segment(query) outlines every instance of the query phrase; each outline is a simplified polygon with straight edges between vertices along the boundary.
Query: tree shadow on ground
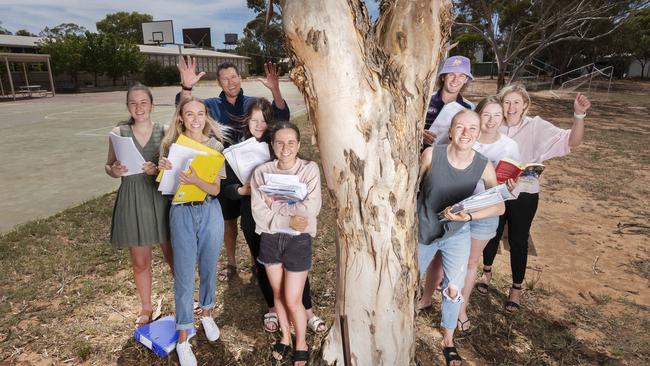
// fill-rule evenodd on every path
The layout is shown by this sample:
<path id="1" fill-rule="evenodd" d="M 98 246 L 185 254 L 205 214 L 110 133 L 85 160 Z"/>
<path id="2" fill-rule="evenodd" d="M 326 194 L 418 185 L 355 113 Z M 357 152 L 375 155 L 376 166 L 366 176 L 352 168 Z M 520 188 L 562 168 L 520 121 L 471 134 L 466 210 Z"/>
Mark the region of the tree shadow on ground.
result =
<path id="1" fill-rule="evenodd" d="M 503 308 L 508 295 L 491 288 L 489 293 L 486 297 L 475 293 L 472 297 L 469 314 L 472 325 L 471 332 L 463 334 L 456 332 L 456 344 L 461 354 L 473 353 L 480 365 L 619 365 L 620 361 L 580 339 L 575 334 L 576 324 L 566 319 L 560 319 L 550 314 L 544 306 L 544 299 L 551 296 L 542 289 L 535 289 L 531 296 L 523 296 L 524 306 L 517 313 L 509 314 Z M 437 365 L 442 360 L 441 349 L 418 337 L 416 356 L 417 364 L 422 366 Z M 439 324 L 439 301 L 431 310 L 423 314 L 428 324 Z"/>

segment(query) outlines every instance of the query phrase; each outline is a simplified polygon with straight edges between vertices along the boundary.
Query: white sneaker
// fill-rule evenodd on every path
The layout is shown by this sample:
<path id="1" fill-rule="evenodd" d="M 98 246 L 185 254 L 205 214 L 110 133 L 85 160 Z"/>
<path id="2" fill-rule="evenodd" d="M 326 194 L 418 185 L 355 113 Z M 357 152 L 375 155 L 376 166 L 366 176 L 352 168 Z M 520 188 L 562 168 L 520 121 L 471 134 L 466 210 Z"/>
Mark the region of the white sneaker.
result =
<path id="1" fill-rule="evenodd" d="M 210 341 L 216 341 L 220 335 L 220 331 L 212 316 L 202 316 L 200 319 L 207 339 Z"/>
<path id="2" fill-rule="evenodd" d="M 176 348 L 177 355 L 181 366 L 197 366 L 197 361 L 192 351 L 190 343 L 186 339 L 186 341 L 181 343 L 177 343 Z"/>

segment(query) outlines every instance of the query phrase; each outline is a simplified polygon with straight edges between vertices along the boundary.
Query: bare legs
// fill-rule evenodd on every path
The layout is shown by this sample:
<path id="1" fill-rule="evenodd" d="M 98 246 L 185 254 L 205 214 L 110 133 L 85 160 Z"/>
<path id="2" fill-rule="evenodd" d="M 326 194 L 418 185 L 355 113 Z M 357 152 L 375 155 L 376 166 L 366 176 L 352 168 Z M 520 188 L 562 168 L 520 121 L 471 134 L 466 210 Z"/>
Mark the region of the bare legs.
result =
<path id="1" fill-rule="evenodd" d="M 131 246 L 129 249 L 136 288 L 138 292 L 141 304 L 141 310 L 135 325 L 139 325 L 151 321 L 152 304 L 151 299 L 152 277 L 151 269 L 152 253 L 152 246 Z M 167 241 L 160 244 L 165 259 L 173 273 L 173 264 L 171 243 Z"/>
<path id="2" fill-rule="evenodd" d="M 294 325 L 296 339 L 295 350 L 307 350 L 306 338 L 307 314 L 302 303 L 302 293 L 308 272 L 290 272 L 284 270 L 282 264 L 274 264 L 270 265 L 266 265 L 266 271 L 273 291 L 275 307 L 279 320 L 281 333 L 282 331 L 281 343 L 288 345 L 291 343 L 290 322 Z"/>

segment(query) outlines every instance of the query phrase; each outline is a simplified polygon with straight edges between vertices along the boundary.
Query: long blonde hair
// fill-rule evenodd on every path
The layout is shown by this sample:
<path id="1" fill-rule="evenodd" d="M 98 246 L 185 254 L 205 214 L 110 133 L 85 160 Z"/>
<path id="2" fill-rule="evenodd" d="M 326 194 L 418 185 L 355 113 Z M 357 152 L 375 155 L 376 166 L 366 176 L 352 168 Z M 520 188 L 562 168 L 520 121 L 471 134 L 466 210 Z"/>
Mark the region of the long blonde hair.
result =
<path id="1" fill-rule="evenodd" d="M 160 152 L 161 156 L 167 156 L 171 146 L 186 129 L 182 120 L 182 115 L 184 107 L 191 102 L 199 102 L 205 108 L 206 116 L 206 122 L 202 132 L 206 136 L 212 136 L 222 143 L 224 142 L 224 130 L 228 128 L 222 125 L 211 118 L 206 106 L 202 99 L 194 97 L 189 97 L 182 100 L 177 107 L 169 127 L 161 143 Z"/>
<path id="2" fill-rule="evenodd" d="M 523 112 L 521 117 L 522 119 L 526 116 L 531 104 L 531 98 L 524 85 L 520 83 L 514 83 L 504 87 L 499 91 L 498 96 L 503 106 L 503 101 L 506 95 L 512 93 L 516 93 L 520 95 L 526 105 L 526 107 Z M 504 112 L 504 120 L 505 118 L 505 110 Z"/>

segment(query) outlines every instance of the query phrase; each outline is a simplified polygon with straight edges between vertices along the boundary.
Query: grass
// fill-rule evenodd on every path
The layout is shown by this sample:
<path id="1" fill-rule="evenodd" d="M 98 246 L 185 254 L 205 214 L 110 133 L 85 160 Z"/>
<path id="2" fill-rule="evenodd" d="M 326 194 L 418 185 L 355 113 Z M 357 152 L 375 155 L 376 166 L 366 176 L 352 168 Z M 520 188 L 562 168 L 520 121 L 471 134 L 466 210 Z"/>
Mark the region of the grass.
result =
<path id="1" fill-rule="evenodd" d="M 48 218 L 25 224 L 0 237 L 0 364 L 21 362 L 36 363 L 39 356 L 56 362 L 131 365 L 177 365 L 176 354 L 162 360 L 131 339 L 131 329 L 138 305 L 127 251 L 109 246 L 108 239 L 114 193 L 109 193 Z M 458 339 L 461 353 L 478 364 L 519 365 L 615 365 L 649 364 L 650 360 L 650 308 L 625 298 L 593 293 L 582 303 L 573 302 L 560 292 L 541 283 L 542 269 L 530 272 L 522 298 L 523 310 L 511 316 L 502 309 L 509 286 L 505 276 L 495 273 L 489 296 L 474 295 L 469 310 L 474 329 L 471 333 Z M 270 355 L 269 346 L 277 336 L 262 332 L 261 319 L 266 310 L 254 279 L 250 273 L 248 250 L 240 233 L 238 241 L 237 259 L 240 270 L 237 277 L 225 283 L 218 283 L 215 316 L 222 332 L 221 340 L 212 344 L 200 333 L 192 340 L 200 364 L 241 365 L 267 365 Z M 627 132 L 609 131 L 597 124 L 589 127 L 586 144 L 592 156 L 567 156 L 561 162 L 583 175 L 576 186 L 593 198 L 624 205 L 626 197 L 616 194 L 615 184 L 624 167 L 618 170 L 611 150 L 628 157 L 635 167 L 647 164 L 648 154 L 643 152 L 642 138 Z M 319 232 L 314 244 L 312 287 L 314 309 L 330 326 L 334 317 L 335 285 L 335 213 L 324 190 L 324 204 L 319 220 Z M 417 317 L 416 361 L 418 365 L 434 365 L 440 362 L 439 305 Z M 173 313 L 172 281 L 159 249 L 155 250 L 153 273 L 154 303 L 161 299 L 163 315 Z M 317 148 L 309 144 L 311 133 L 309 123 L 303 118 L 297 121 L 303 133 L 302 157 L 318 161 Z M 629 270 L 650 282 L 650 272 L 647 259 L 638 258 L 630 261 Z M 568 186 L 558 175 L 548 174 L 546 182 L 551 190 L 563 190 Z M 317 353 L 323 337 L 309 333 L 308 341 Z M 634 208 L 640 215 L 646 208 Z M 632 143 L 617 142 L 629 138 Z M 603 167 L 612 170 L 601 174 Z M 595 175 L 600 179 L 586 179 Z"/>

